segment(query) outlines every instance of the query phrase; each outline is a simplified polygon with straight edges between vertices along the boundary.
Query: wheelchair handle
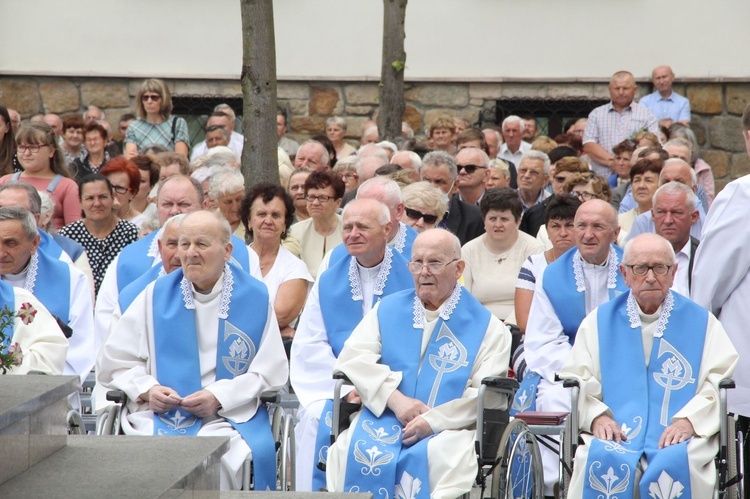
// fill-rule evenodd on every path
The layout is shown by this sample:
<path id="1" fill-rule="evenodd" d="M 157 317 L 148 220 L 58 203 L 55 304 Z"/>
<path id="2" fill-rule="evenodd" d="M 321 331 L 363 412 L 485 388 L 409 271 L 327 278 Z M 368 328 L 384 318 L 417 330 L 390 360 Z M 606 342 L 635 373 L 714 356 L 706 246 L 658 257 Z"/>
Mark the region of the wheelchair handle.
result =
<path id="1" fill-rule="evenodd" d="M 106 393 L 106 400 L 121 404 L 127 401 L 127 397 L 124 391 L 120 390 L 111 390 Z"/>

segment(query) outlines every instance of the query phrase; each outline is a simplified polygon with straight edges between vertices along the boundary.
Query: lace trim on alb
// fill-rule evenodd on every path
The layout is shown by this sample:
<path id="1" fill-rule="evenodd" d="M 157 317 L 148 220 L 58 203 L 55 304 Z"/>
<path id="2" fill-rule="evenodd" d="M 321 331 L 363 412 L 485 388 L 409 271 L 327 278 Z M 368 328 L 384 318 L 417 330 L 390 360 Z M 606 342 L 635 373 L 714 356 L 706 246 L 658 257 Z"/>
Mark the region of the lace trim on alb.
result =
<path id="1" fill-rule="evenodd" d="M 24 283 L 24 289 L 33 295 L 38 269 L 38 256 L 35 252 L 31 258 L 29 263 L 26 277 Z"/>
<path id="2" fill-rule="evenodd" d="M 158 244 L 158 240 L 160 239 L 163 229 L 159 229 L 156 236 L 152 240 L 147 253 L 147 257 L 155 258 L 159 256 Z"/>
<path id="3" fill-rule="evenodd" d="M 674 300 L 671 292 L 669 292 L 664 301 L 662 307 L 662 312 L 658 321 L 656 330 L 653 335 L 653 337 L 658 338 L 662 337 L 669 320 L 674 304 Z M 632 292 L 632 290 L 629 294 L 627 302 L 627 312 L 630 322 L 630 327 L 634 329 L 638 328 L 642 325 L 636 301 Z"/>
<path id="4" fill-rule="evenodd" d="M 607 287 L 611 289 L 615 288 L 617 284 L 617 275 L 619 271 L 619 260 L 616 252 L 612 246 L 610 246 L 608 260 L 608 276 Z M 583 259 L 578 249 L 573 257 L 573 269 L 577 292 L 584 292 L 586 288 L 583 271 Z"/>
<path id="5" fill-rule="evenodd" d="M 378 296 L 382 295 L 391 269 L 392 258 L 393 250 L 386 246 L 385 255 L 377 276 L 374 290 L 373 294 Z"/>
<path id="6" fill-rule="evenodd" d="M 611 289 L 615 288 L 617 284 L 617 277 L 619 270 L 619 260 L 616 252 L 610 244 L 610 249 L 608 261 L 609 261 L 608 288 Z"/>
<path id="7" fill-rule="evenodd" d="M 459 301 L 461 296 L 461 285 L 458 281 L 455 287 L 440 313 L 439 317 L 446 321 L 449 320 Z M 413 309 L 413 327 L 416 329 L 420 329 L 424 328 L 425 319 L 423 306 L 421 301 L 416 293 L 415 295 Z"/>
<path id="8" fill-rule="evenodd" d="M 406 237 L 407 231 L 406 226 L 403 222 L 399 222 L 399 230 L 396 236 L 394 243 L 393 248 L 400 253 L 403 253 L 406 241 Z"/>
<path id="9" fill-rule="evenodd" d="M 352 257 L 350 258 L 349 273 L 349 279 L 351 291 L 352 299 L 354 301 L 363 301 L 363 294 L 357 266 L 356 258 Z"/>
<path id="10" fill-rule="evenodd" d="M 223 319 L 227 319 L 233 290 L 234 280 L 229 264 L 225 264 L 224 273 L 224 280 L 221 293 L 220 309 L 219 311 L 218 318 Z M 190 310 L 194 310 L 195 308 L 194 300 L 190 282 L 184 275 L 181 284 L 181 290 L 186 309 Z"/>

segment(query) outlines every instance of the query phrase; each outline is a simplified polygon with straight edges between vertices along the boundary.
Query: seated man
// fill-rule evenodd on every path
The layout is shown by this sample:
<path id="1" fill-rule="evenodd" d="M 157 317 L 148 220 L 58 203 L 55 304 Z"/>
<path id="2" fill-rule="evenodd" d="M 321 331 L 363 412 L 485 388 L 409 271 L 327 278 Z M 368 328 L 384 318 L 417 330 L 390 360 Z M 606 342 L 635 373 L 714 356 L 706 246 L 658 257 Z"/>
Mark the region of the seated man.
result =
<path id="1" fill-rule="evenodd" d="M 300 401 L 299 422 L 295 429 L 297 437 L 297 490 L 307 491 L 325 488 L 325 474 L 317 468 L 318 461 L 323 458 L 330 442 L 332 398 L 335 383 L 332 377 L 334 363 L 348 337 L 363 317 L 379 299 L 392 293 L 413 287 L 413 281 L 407 267 L 407 260 L 385 243 L 392 228 L 389 209 L 381 202 L 369 199 L 358 199 L 346 205 L 343 216 L 343 237 L 346 256 L 322 273 L 312 289 L 292 344 L 290 374 L 291 382 Z M 358 400 L 355 391 L 347 394 L 346 401 Z"/>
<path id="2" fill-rule="evenodd" d="M 431 229 L 420 234 L 415 241 L 409 266 L 417 290 L 406 290 L 384 298 L 363 319 L 344 346 L 335 367 L 350 378 L 364 405 L 349 427 L 328 451 L 327 490 L 385 492 L 393 497 L 454 498 L 470 491 L 477 472 L 477 462 L 474 448 L 477 391 L 484 377 L 506 374 L 512 337 L 506 327 L 465 290 L 458 281 L 465 267 L 458 238 L 443 229 Z"/>
<path id="3" fill-rule="evenodd" d="M 659 235 L 644 234 L 627 243 L 620 269 L 631 291 L 601 306 L 585 318 L 578 332 L 577 340 L 561 373 L 561 377 L 578 379 L 580 383 L 580 426 L 585 444 L 577 448 L 569 497 L 602 497 L 616 490 L 621 493 L 618 497 L 634 497 L 636 488 L 640 490 L 640 497 L 684 497 L 703 498 L 712 497 L 716 475 L 714 460 L 718 449 L 719 415 L 719 381 L 731 375 L 738 361 L 738 355 L 721 324 L 713 315 L 693 302 L 670 290 L 678 264 L 671 245 Z M 640 479 L 635 470 L 640 460 L 645 468 Z"/>
<path id="4" fill-rule="evenodd" d="M 221 489 L 240 488 L 243 461 L 252 454 L 256 489 L 276 488 L 275 448 L 266 411 L 258 402 L 263 391 L 285 385 L 288 373 L 286 357 L 266 286 L 229 261 L 232 253 L 231 232 L 227 222 L 220 215 L 210 212 L 200 211 L 189 215 L 180 224 L 179 251 L 182 268 L 150 284 L 137 297 L 116 324 L 97 361 L 97 382 L 106 388 L 123 390 L 129 399 L 122 421 L 124 433 L 139 435 L 189 435 L 230 437 L 230 449 L 222 458 Z"/>

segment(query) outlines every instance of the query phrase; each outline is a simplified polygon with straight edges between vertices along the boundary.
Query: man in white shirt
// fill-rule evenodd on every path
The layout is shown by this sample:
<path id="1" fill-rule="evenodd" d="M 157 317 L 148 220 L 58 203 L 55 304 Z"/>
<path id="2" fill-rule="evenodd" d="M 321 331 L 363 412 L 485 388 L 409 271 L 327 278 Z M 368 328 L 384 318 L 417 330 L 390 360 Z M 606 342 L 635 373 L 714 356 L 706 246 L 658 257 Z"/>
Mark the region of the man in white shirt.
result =
<path id="1" fill-rule="evenodd" d="M 525 130 L 525 123 L 523 119 L 516 115 L 512 115 L 505 118 L 502 123 L 502 135 L 505 142 L 500 146 L 497 158 L 501 159 L 508 163 L 511 175 L 511 183 L 510 187 L 517 188 L 516 178 L 517 168 L 520 164 L 523 154 L 530 150 L 532 145 L 522 140 Z"/>
<path id="2" fill-rule="evenodd" d="M 234 123 L 234 118 L 229 116 L 225 111 L 214 111 L 209 117 L 205 126 L 205 131 L 216 127 L 221 127 L 230 135 L 228 146 L 238 157 L 241 157 L 244 143 L 244 137 L 240 134 L 233 131 Z M 200 156 L 205 155 L 209 148 L 205 140 L 194 147 L 191 156 L 191 161 Z"/>
<path id="3" fill-rule="evenodd" d="M 655 68 L 652 72 L 652 82 L 656 91 L 640 99 L 640 104 L 650 109 L 658 120 L 668 119 L 674 122 L 679 122 L 690 127 L 691 115 L 690 103 L 688 99 L 674 92 L 672 86 L 674 82 L 675 76 L 670 66 L 664 65 Z"/>

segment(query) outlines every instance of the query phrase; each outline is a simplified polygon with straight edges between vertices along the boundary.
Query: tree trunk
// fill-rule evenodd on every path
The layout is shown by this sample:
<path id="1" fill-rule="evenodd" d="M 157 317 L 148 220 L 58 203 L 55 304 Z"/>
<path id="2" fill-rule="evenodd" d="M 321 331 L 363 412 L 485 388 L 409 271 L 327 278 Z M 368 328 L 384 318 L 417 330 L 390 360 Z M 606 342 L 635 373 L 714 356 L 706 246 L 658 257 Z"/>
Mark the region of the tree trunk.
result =
<path id="1" fill-rule="evenodd" d="M 241 162 L 246 188 L 260 181 L 279 183 L 277 147 L 278 139 L 276 128 L 277 94 L 275 41 L 272 0 L 241 0 L 241 10 L 243 37 L 243 58 L 241 76 L 241 82 L 243 94 L 243 124 L 244 144 Z"/>
<path id="2" fill-rule="evenodd" d="M 381 140 L 392 140 L 401 135 L 403 113 L 405 109 L 404 94 L 404 74 L 406 59 L 406 54 L 404 49 L 405 29 L 405 19 L 407 0 L 384 0 L 383 51 L 382 55 L 381 82 L 379 93 L 379 100 L 380 106 L 378 120 L 378 127 Z"/>

